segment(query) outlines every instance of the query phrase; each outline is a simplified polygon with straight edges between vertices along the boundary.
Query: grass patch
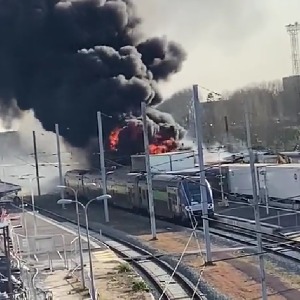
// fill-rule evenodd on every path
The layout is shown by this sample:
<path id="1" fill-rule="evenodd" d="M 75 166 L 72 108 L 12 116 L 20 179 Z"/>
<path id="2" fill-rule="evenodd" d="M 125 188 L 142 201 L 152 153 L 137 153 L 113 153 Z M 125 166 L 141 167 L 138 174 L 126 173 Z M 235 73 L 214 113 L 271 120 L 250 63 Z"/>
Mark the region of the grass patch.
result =
<path id="1" fill-rule="evenodd" d="M 144 281 L 140 280 L 134 280 L 132 283 L 132 291 L 135 292 L 149 292 L 149 289 L 147 285 Z"/>
<path id="2" fill-rule="evenodd" d="M 131 266 L 127 263 L 123 263 L 119 264 L 116 268 L 118 271 L 118 273 L 128 273 L 132 272 L 132 270 Z"/>

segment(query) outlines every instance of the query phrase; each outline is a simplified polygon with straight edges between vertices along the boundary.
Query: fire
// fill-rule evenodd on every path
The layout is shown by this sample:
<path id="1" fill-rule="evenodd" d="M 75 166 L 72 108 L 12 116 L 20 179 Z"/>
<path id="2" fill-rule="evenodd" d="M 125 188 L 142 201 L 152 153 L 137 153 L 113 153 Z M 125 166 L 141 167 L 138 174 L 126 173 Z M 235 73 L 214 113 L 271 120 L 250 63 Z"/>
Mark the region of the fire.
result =
<path id="1" fill-rule="evenodd" d="M 110 133 L 109 138 L 109 145 L 111 150 L 116 151 L 117 151 L 117 147 L 119 142 L 119 133 L 120 135 L 121 128 L 116 128 Z"/>
<path id="2" fill-rule="evenodd" d="M 150 154 L 158 154 L 170 152 L 176 150 L 178 145 L 177 144 L 175 140 L 176 139 L 170 138 L 172 139 L 164 140 L 159 143 L 150 144 L 149 146 L 149 150 Z"/>
<path id="3" fill-rule="evenodd" d="M 136 153 L 143 152 L 143 136 L 142 127 L 134 124 L 129 123 L 127 127 L 118 127 L 111 131 L 109 138 L 109 146 L 110 150 L 114 151 L 118 151 L 120 146 L 119 143 L 123 138 L 125 134 L 125 142 L 130 149 L 135 149 Z M 166 138 L 159 134 L 159 133 L 152 137 L 150 141 L 149 150 L 150 154 L 158 154 L 170 152 L 174 151 L 178 148 L 178 144 L 174 138 L 164 139 Z M 135 148 L 134 145 L 140 144 L 140 147 Z M 123 145 L 120 147 L 124 147 Z"/>

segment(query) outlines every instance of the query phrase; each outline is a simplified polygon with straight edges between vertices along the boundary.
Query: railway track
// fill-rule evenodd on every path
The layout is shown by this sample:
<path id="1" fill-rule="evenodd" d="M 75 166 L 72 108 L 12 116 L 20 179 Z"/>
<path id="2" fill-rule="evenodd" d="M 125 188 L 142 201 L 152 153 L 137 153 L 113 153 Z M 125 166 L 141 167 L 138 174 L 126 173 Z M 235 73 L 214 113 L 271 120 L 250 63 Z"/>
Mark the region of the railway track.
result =
<path id="1" fill-rule="evenodd" d="M 286 259 L 299 263 L 300 261 L 300 245 L 299 241 L 294 241 L 285 237 L 279 235 L 271 234 L 262 234 L 263 243 L 264 243 L 263 250 L 264 248 L 265 253 L 271 253 Z M 214 224 L 210 229 L 210 233 L 214 235 L 231 241 L 236 242 L 253 247 L 253 248 L 257 246 L 256 241 L 256 232 L 247 228 L 244 228 L 240 226 L 231 225 L 217 221 L 216 223 L 214 219 L 209 219 Z M 44 211 L 49 213 L 56 214 L 40 207 L 36 207 L 40 212 Z M 26 201 L 27 207 L 31 209 L 31 204 Z M 62 215 L 61 218 L 65 218 Z"/>
<path id="2" fill-rule="evenodd" d="M 176 300 L 174 299 L 187 300 L 191 299 L 200 300 L 207 300 L 206 296 L 185 276 L 162 259 L 161 256 L 154 255 L 146 250 L 122 238 L 114 236 L 108 233 L 101 234 L 89 226 L 90 234 L 91 238 L 102 243 L 104 243 L 126 261 L 134 266 L 155 289 L 161 300 Z M 65 222 L 64 226 L 69 227 L 73 230 L 77 228 L 77 221 L 65 217 L 37 206 L 35 206 L 41 215 L 48 217 L 58 222 Z M 85 225 L 81 224 L 83 235 L 85 232 Z M 27 208 L 32 209 L 31 205 L 28 204 Z"/>
<path id="3" fill-rule="evenodd" d="M 265 253 L 271 253 L 281 257 L 295 262 L 300 263 L 300 249 L 299 242 L 279 235 L 262 233 L 263 249 Z M 214 235 L 233 241 L 243 244 L 255 247 L 257 246 L 256 239 L 256 232 L 246 228 L 242 228 L 239 226 L 235 226 L 221 223 L 216 225 L 212 228 L 210 228 L 210 232 Z"/>
<path id="4" fill-rule="evenodd" d="M 160 254 L 153 254 L 149 252 L 123 240 L 123 237 L 117 238 L 108 234 L 104 236 L 105 240 L 99 239 L 99 233 L 90 228 L 93 237 L 109 245 L 111 249 L 116 251 L 122 257 L 133 265 L 142 273 L 147 280 L 154 288 L 158 294 L 161 294 L 174 269 L 163 260 L 165 258 Z M 213 235 L 219 237 L 245 245 L 249 246 L 249 250 L 245 248 L 245 253 L 241 253 L 241 256 L 253 256 L 256 250 L 256 232 L 248 230 L 250 228 L 242 228 L 220 223 L 219 228 L 211 226 L 210 230 Z M 267 234 L 263 234 L 264 253 L 274 254 L 288 260 L 292 263 L 300 263 L 300 250 L 295 241 L 289 240 L 283 237 Z M 165 294 L 161 299 L 187 299 L 208 299 L 198 290 L 193 297 L 195 287 L 198 284 L 195 281 L 191 282 L 188 275 L 184 276 L 181 272 L 185 273 L 181 268 L 180 272 L 175 272 L 173 279 L 169 284 Z M 73 230 L 76 222 L 65 217 L 36 206 L 40 213 L 45 215 L 60 222 L 67 222 L 73 225 Z M 153 268 L 157 268 L 157 272 L 153 273 Z M 174 290 L 172 286 L 180 288 Z M 28 202 L 28 207 L 30 210 L 30 205 Z M 93 225 L 97 227 L 95 223 Z"/>
<path id="5" fill-rule="evenodd" d="M 283 258 L 299 263 L 300 261 L 300 245 L 299 241 L 295 241 L 291 239 L 279 235 L 271 234 L 262 234 L 263 243 L 264 243 L 263 249 L 265 253 L 269 253 L 274 254 Z M 253 248 L 257 246 L 256 241 L 256 232 L 247 228 L 244 228 L 240 226 L 231 225 L 218 221 L 216 223 L 214 219 L 209 219 L 213 225 L 210 229 L 210 233 L 216 236 L 235 242 L 249 246 Z M 54 213 L 46 210 L 40 207 L 35 207 L 39 210 L 54 214 Z M 28 208 L 31 208 L 31 204 L 27 201 Z M 61 218 L 65 218 L 62 215 Z M 121 209 L 127 211 L 126 209 Z"/>

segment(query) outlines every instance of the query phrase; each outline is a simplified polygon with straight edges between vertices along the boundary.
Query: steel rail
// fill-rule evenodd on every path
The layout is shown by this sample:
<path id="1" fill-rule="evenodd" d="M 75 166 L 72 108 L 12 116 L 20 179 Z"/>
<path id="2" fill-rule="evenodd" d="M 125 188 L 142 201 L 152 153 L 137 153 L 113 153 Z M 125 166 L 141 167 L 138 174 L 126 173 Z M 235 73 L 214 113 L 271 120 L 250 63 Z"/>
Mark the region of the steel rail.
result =
<path id="1" fill-rule="evenodd" d="M 300 263 L 300 253 L 299 242 L 288 239 L 282 236 L 270 235 L 262 232 L 263 241 L 264 243 L 263 247 L 264 253 L 270 253 L 295 262 Z M 210 232 L 214 235 L 231 241 L 238 242 L 241 244 L 252 246 L 256 246 L 256 238 L 255 231 L 252 231 L 248 228 L 241 228 L 241 226 L 235 226 L 221 223 L 223 224 L 216 225 L 215 223 L 214 228 L 210 228 Z M 249 240 L 245 240 L 246 237 Z M 288 255 L 287 252 L 291 252 Z M 231 235 L 234 234 L 234 236 Z"/>

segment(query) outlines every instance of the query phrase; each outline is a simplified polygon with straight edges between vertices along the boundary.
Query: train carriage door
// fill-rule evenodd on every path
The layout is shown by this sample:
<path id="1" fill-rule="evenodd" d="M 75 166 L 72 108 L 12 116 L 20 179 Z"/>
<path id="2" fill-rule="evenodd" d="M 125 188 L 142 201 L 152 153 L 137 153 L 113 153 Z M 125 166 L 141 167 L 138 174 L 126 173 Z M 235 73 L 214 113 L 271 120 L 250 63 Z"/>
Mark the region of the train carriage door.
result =
<path id="1" fill-rule="evenodd" d="M 148 194 L 147 187 L 146 185 L 142 185 L 139 187 L 141 202 L 141 208 L 149 210 L 148 198 Z"/>
<path id="2" fill-rule="evenodd" d="M 141 206 L 141 200 L 139 184 L 139 178 L 140 177 L 136 176 L 131 184 L 132 188 L 132 196 L 131 203 L 132 203 L 134 208 L 139 209 Z"/>
<path id="3" fill-rule="evenodd" d="M 131 209 L 135 207 L 135 187 L 133 183 L 129 182 L 127 182 L 127 200 L 129 204 L 130 208 Z"/>
<path id="4" fill-rule="evenodd" d="M 168 198 L 168 202 L 169 210 L 172 215 L 172 216 L 177 215 L 180 213 L 180 205 L 178 195 L 178 191 L 177 187 L 167 187 Z"/>

